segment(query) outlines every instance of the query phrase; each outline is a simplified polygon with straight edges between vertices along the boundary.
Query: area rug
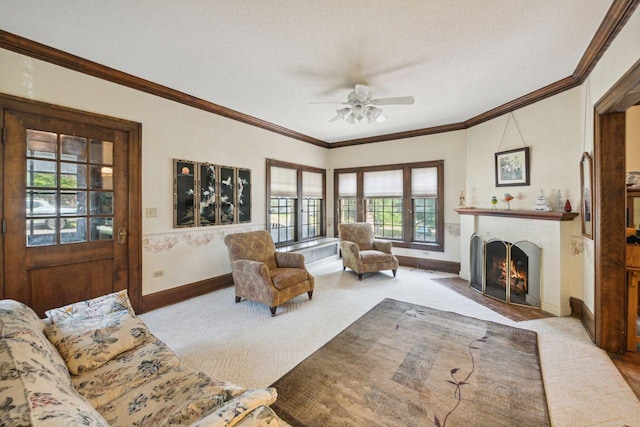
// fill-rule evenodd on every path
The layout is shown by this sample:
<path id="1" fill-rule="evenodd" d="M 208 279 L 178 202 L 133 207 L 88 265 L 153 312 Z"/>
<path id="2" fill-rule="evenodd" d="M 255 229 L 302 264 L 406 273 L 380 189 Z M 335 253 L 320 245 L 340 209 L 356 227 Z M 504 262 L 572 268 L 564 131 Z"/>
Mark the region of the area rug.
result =
<path id="1" fill-rule="evenodd" d="M 534 332 L 390 299 L 385 299 L 326 344 L 274 383 L 279 397 L 272 406 L 276 413 L 292 426 L 486 426 L 550 426 L 538 354 L 537 336 Z"/>

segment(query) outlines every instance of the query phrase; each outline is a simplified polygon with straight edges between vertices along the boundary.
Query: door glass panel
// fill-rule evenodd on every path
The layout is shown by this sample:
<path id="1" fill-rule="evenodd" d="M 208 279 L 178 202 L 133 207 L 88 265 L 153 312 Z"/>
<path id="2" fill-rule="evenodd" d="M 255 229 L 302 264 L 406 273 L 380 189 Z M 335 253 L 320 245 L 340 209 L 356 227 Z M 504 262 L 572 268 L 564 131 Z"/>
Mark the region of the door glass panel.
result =
<path id="1" fill-rule="evenodd" d="M 87 184 L 86 179 L 86 165 L 81 164 L 61 162 L 61 170 L 62 174 L 60 180 L 60 188 L 86 188 Z"/>
<path id="2" fill-rule="evenodd" d="M 50 229 L 45 224 L 45 220 L 39 219 L 27 219 L 26 224 L 26 233 L 28 246 L 38 246 L 55 244 L 56 233 L 55 228 L 57 223 L 55 219 L 48 220 L 53 223 L 51 224 L 54 228 Z"/>
<path id="3" fill-rule="evenodd" d="M 91 240 L 113 239 L 112 227 L 114 210 L 113 205 L 113 142 L 84 138 L 86 137 L 31 130 L 27 130 L 27 192 L 26 196 L 27 246 L 37 246 L 84 242 Z"/>
<path id="4" fill-rule="evenodd" d="M 82 217 L 68 217 L 66 218 L 60 218 L 61 223 L 60 232 L 60 239 L 61 243 L 73 243 L 87 241 L 86 222 L 86 218 Z"/>
<path id="5" fill-rule="evenodd" d="M 61 135 L 61 159 L 64 160 L 80 162 L 85 162 L 87 159 L 87 139 L 81 137 L 65 135 Z"/>
<path id="6" fill-rule="evenodd" d="M 55 133 L 27 129 L 27 156 L 29 157 L 53 159 L 57 159 L 57 134 Z"/>
<path id="7" fill-rule="evenodd" d="M 57 165 L 55 161 L 47 161 L 31 159 L 27 159 L 27 177 L 26 181 L 28 187 L 53 188 L 57 187 Z"/>
<path id="8" fill-rule="evenodd" d="M 97 140 L 91 139 L 91 155 L 90 162 L 94 164 L 100 164 L 113 165 L 113 142 Z"/>
<path id="9" fill-rule="evenodd" d="M 109 217 L 110 218 L 91 218 L 91 240 L 113 240 L 113 218 Z"/>
<path id="10" fill-rule="evenodd" d="M 109 215 L 113 214 L 113 192 L 97 192 L 91 191 L 90 214 L 93 215 Z"/>
<path id="11" fill-rule="evenodd" d="M 61 201 L 60 208 L 60 216 L 74 216 L 86 214 L 86 191 L 63 191 L 60 196 Z"/>
<path id="12" fill-rule="evenodd" d="M 113 171 L 112 167 L 96 166 L 91 165 L 90 169 L 91 189 L 98 189 L 113 190 Z"/>

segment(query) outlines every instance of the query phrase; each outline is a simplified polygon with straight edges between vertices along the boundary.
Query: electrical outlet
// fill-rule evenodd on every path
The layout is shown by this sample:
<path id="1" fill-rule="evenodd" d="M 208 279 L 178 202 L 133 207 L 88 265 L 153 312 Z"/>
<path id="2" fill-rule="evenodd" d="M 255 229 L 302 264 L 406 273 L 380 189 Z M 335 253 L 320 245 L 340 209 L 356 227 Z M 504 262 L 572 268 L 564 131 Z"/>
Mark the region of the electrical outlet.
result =
<path id="1" fill-rule="evenodd" d="M 162 277 L 164 275 L 164 271 L 162 270 L 157 270 L 159 271 L 154 271 L 153 273 L 153 277 L 155 278 Z"/>

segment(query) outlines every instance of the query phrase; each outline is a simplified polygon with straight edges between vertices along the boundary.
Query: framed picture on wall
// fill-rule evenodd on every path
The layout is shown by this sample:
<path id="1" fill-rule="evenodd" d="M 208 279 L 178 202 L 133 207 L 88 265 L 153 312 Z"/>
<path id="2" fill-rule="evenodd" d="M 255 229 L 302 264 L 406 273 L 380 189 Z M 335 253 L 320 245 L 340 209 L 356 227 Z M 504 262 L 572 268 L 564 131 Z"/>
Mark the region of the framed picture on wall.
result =
<path id="1" fill-rule="evenodd" d="M 589 153 L 585 152 L 582 155 L 580 162 L 581 203 L 581 208 L 580 212 L 581 216 L 582 234 L 585 237 L 592 239 L 593 237 L 593 203 L 592 205 L 593 183 L 592 160 Z"/>
<path id="2" fill-rule="evenodd" d="M 237 223 L 244 223 L 251 222 L 251 199 L 252 195 L 251 180 L 251 171 L 248 169 L 237 168 Z"/>
<path id="3" fill-rule="evenodd" d="M 217 169 L 216 165 L 205 163 L 198 163 L 199 177 L 199 208 L 198 225 L 203 226 L 217 225 Z"/>
<path id="4" fill-rule="evenodd" d="M 496 187 L 515 186 L 530 186 L 529 159 L 529 147 L 522 148 L 495 153 L 495 175 Z"/>
<path id="5" fill-rule="evenodd" d="M 174 159 L 173 163 L 174 179 L 174 228 L 187 227 L 191 227 L 196 225 L 195 209 L 196 203 L 195 193 L 196 177 L 197 172 L 196 167 L 196 162 Z"/>
<path id="6" fill-rule="evenodd" d="M 220 220 L 220 224 L 231 224 L 235 222 L 236 195 L 235 188 L 236 190 L 235 181 L 235 168 L 232 167 L 220 166 L 219 181 L 219 198 Z"/>

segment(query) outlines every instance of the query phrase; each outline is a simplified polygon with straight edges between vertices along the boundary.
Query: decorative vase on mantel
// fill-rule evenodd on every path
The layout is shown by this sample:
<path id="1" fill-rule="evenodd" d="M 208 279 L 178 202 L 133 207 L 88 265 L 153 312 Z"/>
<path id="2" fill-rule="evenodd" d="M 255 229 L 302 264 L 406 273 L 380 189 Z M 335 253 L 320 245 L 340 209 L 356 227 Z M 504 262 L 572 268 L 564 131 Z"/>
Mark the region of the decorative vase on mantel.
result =
<path id="1" fill-rule="evenodd" d="M 548 212 L 552 210 L 552 209 L 545 197 L 543 193 L 543 191 L 541 191 L 539 197 L 538 195 L 534 209 L 535 211 L 544 212 Z"/>

